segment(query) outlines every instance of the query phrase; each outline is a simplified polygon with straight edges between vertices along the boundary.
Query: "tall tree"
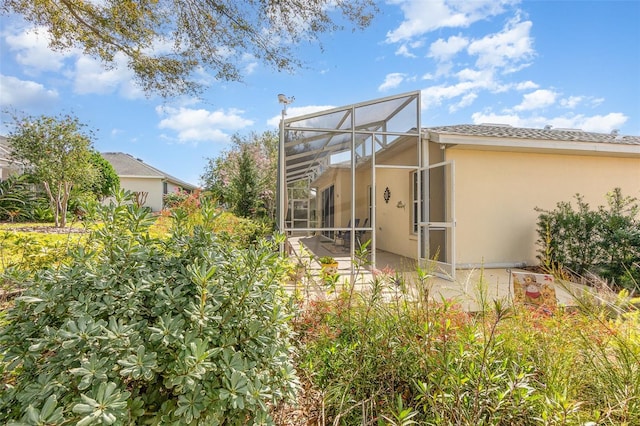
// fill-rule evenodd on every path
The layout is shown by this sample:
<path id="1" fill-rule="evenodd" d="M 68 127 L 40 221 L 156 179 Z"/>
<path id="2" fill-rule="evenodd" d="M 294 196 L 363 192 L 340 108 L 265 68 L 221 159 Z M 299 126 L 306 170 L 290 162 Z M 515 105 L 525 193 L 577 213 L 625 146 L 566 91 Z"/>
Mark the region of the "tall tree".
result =
<path id="1" fill-rule="evenodd" d="M 77 0 L 3 0 L 2 9 L 5 13 L 17 13 L 33 24 L 44 27 L 51 35 L 51 47 L 59 50 L 77 48 L 107 64 L 115 65 L 118 55 L 125 55 L 129 66 L 144 89 L 166 95 L 195 92 L 202 88 L 192 75 L 203 67 L 212 70 L 219 80 L 241 80 L 241 60 L 246 53 L 279 70 L 289 70 L 300 65 L 300 61 L 294 58 L 293 50 L 300 41 L 316 41 L 320 34 L 341 29 L 340 21 L 343 17 L 357 28 L 367 27 L 377 9 L 375 0 L 112 0 L 97 1 Z"/>
<path id="2" fill-rule="evenodd" d="M 43 185 L 53 212 L 56 227 L 66 227 L 66 215 L 69 198 L 74 185 L 89 185 L 95 177 L 95 169 L 91 163 L 92 143 L 90 134 L 86 134 L 81 130 L 84 126 L 74 117 L 68 115 L 55 117 L 50 116 L 30 117 L 32 116 L 14 117 L 14 130 L 9 134 L 8 139 L 13 158 L 26 164 L 27 172 L 32 175 L 35 180 Z"/>
<path id="3" fill-rule="evenodd" d="M 232 139 L 233 145 L 231 149 L 223 153 L 218 157 L 209 159 L 201 178 L 202 187 L 211 193 L 220 202 L 228 205 L 232 211 L 246 211 L 238 204 L 245 204 L 238 195 L 244 191 L 248 191 L 248 188 L 242 189 L 242 182 L 251 181 L 251 192 L 253 199 L 251 208 L 253 213 L 249 216 L 263 216 L 275 221 L 275 199 L 277 175 L 278 136 L 276 132 L 267 131 L 260 134 L 252 133 L 246 136 L 234 135 Z"/>
<path id="4" fill-rule="evenodd" d="M 254 158 L 249 151 L 249 146 L 243 146 L 237 159 L 237 164 L 235 172 L 231 175 L 230 196 L 230 200 L 234 208 L 234 213 L 239 216 L 244 217 L 251 217 L 255 215 L 259 203 L 258 194 L 259 190 L 258 185 L 258 175 Z"/>

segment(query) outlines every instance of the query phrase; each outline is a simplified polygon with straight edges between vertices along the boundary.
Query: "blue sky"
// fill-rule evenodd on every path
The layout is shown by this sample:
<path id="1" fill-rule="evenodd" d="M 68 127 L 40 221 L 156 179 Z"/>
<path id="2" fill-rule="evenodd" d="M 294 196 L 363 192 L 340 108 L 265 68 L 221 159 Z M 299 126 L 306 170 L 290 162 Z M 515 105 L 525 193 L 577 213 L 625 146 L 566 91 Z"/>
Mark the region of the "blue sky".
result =
<path id="1" fill-rule="evenodd" d="M 123 66 L 107 71 L 94 60 L 74 51 L 62 53 L 48 50 L 46 33 L 38 33 L 15 17 L 3 16 L 0 34 L 0 106 L 34 115 L 72 113 L 96 132 L 94 146 L 100 151 L 125 151 L 181 179 L 197 184 L 208 157 L 215 157 L 229 147 L 230 135 L 278 129 L 281 107 L 276 98 L 279 92 L 296 98 L 288 109 L 288 117 L 414 90 L 422 90 L 422 122 L 424 126 L 472 123 L 500 123 L 526 127 L 576 128 L 604 133 L 617 129 L 623 134 L 640 135 L 640 1 L 390 0 L 378 2 L 381 10 L 369 30 L 322 35 L 323 51 L 317 45 L 303 44 L 297 50 L 305 66 L 292 73 L 278 72 L 245 56 L 245 80 L 240 83 L 219 82 L 207 77 L 207 88 L 199 98 L 186 97 L 166 100 L 146 96 L 131 81 L 131 72 Z M 3 114 L 0 134 L 7 134 L 7 121 Z"/>

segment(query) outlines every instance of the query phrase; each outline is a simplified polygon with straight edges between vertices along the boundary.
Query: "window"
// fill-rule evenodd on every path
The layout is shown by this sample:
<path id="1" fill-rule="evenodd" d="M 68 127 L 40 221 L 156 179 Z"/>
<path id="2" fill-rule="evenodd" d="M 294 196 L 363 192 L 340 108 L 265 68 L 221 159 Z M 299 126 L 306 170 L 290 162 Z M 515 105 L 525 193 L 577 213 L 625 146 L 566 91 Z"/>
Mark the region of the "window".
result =
<path id="1" fill-rule="evenodd" d="M 163 194 L 167 194 L 168 192 L 168 183 L 165 181 L 163 181 Z"/>

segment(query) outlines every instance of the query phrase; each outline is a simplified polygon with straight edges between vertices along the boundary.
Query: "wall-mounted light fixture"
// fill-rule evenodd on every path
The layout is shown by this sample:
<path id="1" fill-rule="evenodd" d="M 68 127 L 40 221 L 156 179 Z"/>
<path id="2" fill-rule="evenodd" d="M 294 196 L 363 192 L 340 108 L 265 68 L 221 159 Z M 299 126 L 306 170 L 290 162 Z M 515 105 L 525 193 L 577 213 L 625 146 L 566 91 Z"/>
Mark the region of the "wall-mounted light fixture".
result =
<path id="1" fill-rule="evenodd" d="M 390 189 L 387 187 L 386 187 L 384 192 L 383 195 L 385 202 L 385 203 L 389 203 L 389 202 L 391 195 Z"/>
<path id="2" fill-rule="evenodd" d="M 396 205 L 397 208 L 402 208 L 404 209 L 406 205 L 405 204 L 403 201 L 398 201 Z"/>

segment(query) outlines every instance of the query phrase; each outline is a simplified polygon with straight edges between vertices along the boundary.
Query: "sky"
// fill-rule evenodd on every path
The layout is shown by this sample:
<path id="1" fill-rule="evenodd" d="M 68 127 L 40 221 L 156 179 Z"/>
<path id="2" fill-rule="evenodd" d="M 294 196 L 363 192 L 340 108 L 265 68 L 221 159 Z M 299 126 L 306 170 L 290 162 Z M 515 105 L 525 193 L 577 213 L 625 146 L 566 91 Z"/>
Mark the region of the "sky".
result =
<path id="1" fill-rule="evenodd" d="M 126 152 L 184 181 L 197 185 L 208 161 L 229 149 L 231 136 L 278 129 L 282 107 L 277 98 L 279 92 L 296 99 L 286 108 L 289 117 L 417 90 L 422 92 L 422 126 L 497 123 L 521 127 L 573 128 L 608 133 L 617 128 L 622 135 L 640 135 L 640 0 L 625 1 L 411 0 L 379 0 L 380 12 L 365 31 L 344 31 L 321 35 L 321 45 L 304 43 L 296 51 L 304 66 L 292 72 L 279 72 L 245 55 L 243 82 L 226 82 L 210 79 L 200 97 L 162 98 L 145 94 L 132 81 L 132 72 L 122 65 L 107 71 L 99 62 L 76 51 L 54 52 L 47 47 L 47 35 L 14 16 L 2 16 L 0 35 L 0 107 L 31 115 L 73 114 L 95 132 L 94 147 L 101 152 Z M 10 124 L 6 114 L 1 115 L 0 134 L 7 135 Z"/>

